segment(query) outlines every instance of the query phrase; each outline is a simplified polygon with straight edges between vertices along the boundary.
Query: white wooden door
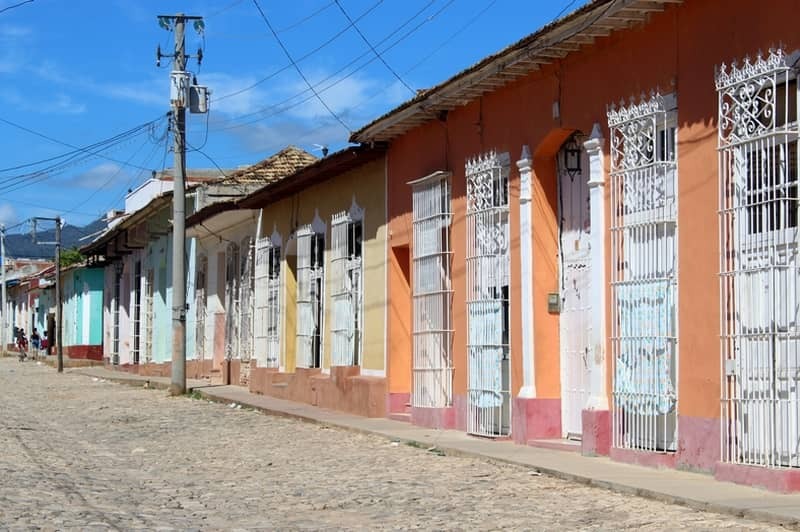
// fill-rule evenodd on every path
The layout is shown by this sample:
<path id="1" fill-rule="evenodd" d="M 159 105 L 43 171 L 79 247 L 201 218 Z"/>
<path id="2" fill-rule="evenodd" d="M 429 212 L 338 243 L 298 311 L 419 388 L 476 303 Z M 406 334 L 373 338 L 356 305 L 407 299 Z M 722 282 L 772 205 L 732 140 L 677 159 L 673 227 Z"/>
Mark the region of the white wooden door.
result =
<path id="1" fill-rule="evenodd" d="M 582 431 L 582 412 L 589 397 L 590 337 L 590 284 L 591 274 L 590 251 L 590 222 L 587 159 L 581 151 L 581 172 L 568 172 L 564 166 L 564 147 L 558 154 L 559 201 L 560 291 L 560 338 L 562 435 L 571 438 L 580 438 Z"/>

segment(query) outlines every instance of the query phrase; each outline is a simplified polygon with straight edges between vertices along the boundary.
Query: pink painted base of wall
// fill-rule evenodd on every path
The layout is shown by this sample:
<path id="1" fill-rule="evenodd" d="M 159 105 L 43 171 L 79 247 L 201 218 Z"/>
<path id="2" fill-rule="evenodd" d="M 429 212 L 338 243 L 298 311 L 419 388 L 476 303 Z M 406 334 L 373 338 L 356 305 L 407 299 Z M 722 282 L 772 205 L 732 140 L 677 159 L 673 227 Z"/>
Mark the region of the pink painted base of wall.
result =
<path id="1" fill-rule="evenodd" d="M 524 444 L 531 440 L 557 438 L 561 438 L 561 399 L 527 398 L 514 397 L 512 411 L 512 437 L 515 443 Z"/>
<path id="2" fill-rule="evenodd" d="M 455 407 L 439 408 L 411 407 L 411 424 L 434 429 L 455 429 L 457 417 Z"/>
<path id="3" fill-rule="evenodd" d="M 103 345 L 72 345 L 63 347 L 63 355 L 72 359 L 78 359 L 102 361 L 103 359 Z"/>
<path id="4" fill-rule="evenodd" d="M 582 427 L 581 454 L 589 456 L 609 456 L 611 445 L 611 418 L 609 410 L 582 410 Z"/>
<path id="5" fill-rule="evenodd" d="M 249 389 L 252 393 L 261 394 L 297 402 L 301 402 L 328 409 L 346 412 L 367 417 L 387 417 L 386 378 L 361 376 L 359 366 L 348 366 L 332 367 L 329 375 L 321 373 L 320 369 L 297 368 L 294 373 L 281 373 L 274 369 L 251 366 Z M 234 370 L 232 375 L 239 375 Z"/>
<path id="6" fill-rule="evenodd" d="M 800 491 L 800 470 L 795 468 L 777 469 L 740 465 L 720 462 L 716 464 L 715 479 L 722 481 L 738 483 L 784 493 Z"/>
<path id="7" fill-rule="evenodd" d="M 126 372 L 142 376 L 167 377 L 171 377 L 171 362 L 159 363 L 131 364 L 110 365 L 108 359 L 105 359 L 107 369 Z M 211 376 L 212 370 L 212 362 L 209 358 L 205 360 L 188 360 L 186 363 L 186 379 L 202 379 Z"/>
<path id="8" fill-rule="evenodd" d="M 388 393 L 386 399 L 386 408 L 387 414 L 396 413 L 409 413 L 411 409 L 410 404 L 410 393 Z"/>
<path id="9" fill-rule="evenodd" d="M 643 451 L 632 449 L 612 448 L 610 450 L 610 456 L 612 460 L 629 463 L 642 466 L 656 468 L 675 468 L 676 462 L 676 457 L 675 453 L 667 453 Z"/>
<path id="10" fill-rule="evenodd" d="M 720 419 L 679 416 L 678 423 L 678 452 L 676 466 L 681 469 L 700 472 L 712 473 L 720 459 Z"/>

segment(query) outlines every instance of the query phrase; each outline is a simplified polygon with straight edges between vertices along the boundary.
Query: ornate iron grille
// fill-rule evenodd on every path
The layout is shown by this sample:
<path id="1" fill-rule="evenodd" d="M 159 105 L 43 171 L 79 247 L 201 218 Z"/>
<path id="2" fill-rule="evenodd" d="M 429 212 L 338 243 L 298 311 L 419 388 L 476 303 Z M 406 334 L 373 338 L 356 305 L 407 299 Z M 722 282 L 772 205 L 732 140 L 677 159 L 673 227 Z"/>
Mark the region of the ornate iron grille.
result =
<path id="1" fill-rule="evenodd" d="M 297 366 L 309 368 L 321 367 L 324 276 L 324 232 L 316 232 L 312 224 L 300 228 L 297 232 L 297 303 L 296 346 Z"/>
<path id="2" fill-rule="evenodd" d="M 141 261 L 137 260 L 134 266 L 131 282 L 133 289 L 132 305 L 133 327 L 133 345 L 131 355 L 133 364 L 139 364 L 141 352 L 142 321 L 141 312 L 141 296 L 142 292 Z"/>
<path id="3" fill-rule="evenodd" d="M 244 384 L 249 382 L 250 362 L 253 352 L 253 315 L 254 269 L 254 245 L 252 237 L 248 236 L 242 240 L 241 245 L 239 292 L 239 321 L 238 358 L 243 362 L 240 366 L 240 383 Z"/>
<path id="4" fill-rule="evenodd" d="M 280 328 L 281 324 L 281 245 L 282 241 L 280 235 L 274 230 L 272 236 L 256 240 L 255 276 L 255 353 L 264 353 L 264 361 L 267 368 L 279 368 L 281 364 L 280 354 L 281 340 Z"/>
<path id="5" fill-rule="evenodd" d="M 612 349 L 614 365 L 613 394 L 613 442 L 614 447 L 666 452 L 676 450 L 677 442 L 677 237 L 677 174 L 675 114 L 672 99 L 652 93 L 639 102 L 610 109 L 607 114 L 611 140 L 612 328 Z"/>
<path id="6" fill-rule="evenodd" d="M 332 275 L 332 295 L 333 311 L 331 331 L 332 337 L 332 366 L 360 365 L 362 345 L 362 316 L 363 310 L 362 283 L 363 210 L 354 203 L 349 211 L 335 214 L 332 219 L 331 229 L 332 233 L 331 265 Z"/>
<path id="7" fill-rule="evenodd" d="M 196 275 L 195 291 L 196 325 L 196 339 L 195 343 L 196 347 L 196 358 L 201 361 L 205 359 L 205 332 L 207 302 L 206 299 L 206 285 L 207 267 L 208 261 L 206 256 L 202 256 L 198 259 Z"/>
<path id="8" fill-rule="evenodd" d="M 112 364 L 116 365 L 119 364 L 120 330 L 120 302 L 121 292 L 122 274 L 121 263 L 115 263 L 115 268 L 113 285 L 112 320 Z"/>
<path id="9" fill-rule="evenodd" d="M 720 270 L 722 381 L 722 459 L 727 462 L 770 467 L 800 467 L 800 263 L 798 257 L 798 119 L 797 74 L 780 48 L 739 65 L 721 66 L 716 76 L 719 105 L 718 134 L 720 189 Z"/>
<path id="10" fill-rule="evenodd" d="M 234 242 L 230 242 L 227 247 L 226 254 L 226 275 L 225 294 L 226 328 L 225 340 L 226 352 L 226 359 L 230 360 L 237 357 L 239 353 L 240 325 L 240 250 L 239 245 Z"/>
<path id="11" fill-rule="evenodd" d="M 413 352 L 411 405 L 415 407 L 444 408 L 452 405 L 452 301 L 450 229 L 452 215 L 450 208 L 450 186 L 446 175 L 441 174 L 412 183 L 413 269 L 413 320 L 412 324 Z"/>
<path id="12" fill-rule="evenodd" d="M 467 241 L 466 264 L 467 278 L 468 352 L 467 431 L 472 434 L 493 437 L 507 435 L 510 431 L 509 268 L 510 264 L 509 245 L 509 200 L 508 181 L 510 160 L 507 153 L 499 154 L 489 153 L 467 161 L 465 169 L 467 185 Z"/>
<path id="13" fill-rule="evenodd" d="M 153 299 L 154 291 L 154 269 L 148 269 L 145 281 L 144 293 L 145 293 L 144 303 L 145 311 L 145 320 L 144 331 L 145 345 L 144 354 L 145 362 L 150 363 L 153 359 L 153 339 L 154 333 L 153 329 L 154 319 L 154 303 Z"/>

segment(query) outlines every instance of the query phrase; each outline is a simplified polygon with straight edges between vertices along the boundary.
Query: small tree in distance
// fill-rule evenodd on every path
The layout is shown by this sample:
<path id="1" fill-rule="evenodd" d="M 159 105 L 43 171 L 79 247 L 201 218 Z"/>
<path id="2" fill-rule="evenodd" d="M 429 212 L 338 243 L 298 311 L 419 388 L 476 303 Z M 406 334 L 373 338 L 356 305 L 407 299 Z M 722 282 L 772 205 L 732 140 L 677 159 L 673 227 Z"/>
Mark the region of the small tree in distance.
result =
<path id="1" fill-rule="evenodd" d="M 83 262 L 85 258 L 80 252 L 77 248 L 73 247 L 73 248 L 62 250 L 60 258 L 60 265 L 62 268 L 70 266 L 77 263 Z"/>

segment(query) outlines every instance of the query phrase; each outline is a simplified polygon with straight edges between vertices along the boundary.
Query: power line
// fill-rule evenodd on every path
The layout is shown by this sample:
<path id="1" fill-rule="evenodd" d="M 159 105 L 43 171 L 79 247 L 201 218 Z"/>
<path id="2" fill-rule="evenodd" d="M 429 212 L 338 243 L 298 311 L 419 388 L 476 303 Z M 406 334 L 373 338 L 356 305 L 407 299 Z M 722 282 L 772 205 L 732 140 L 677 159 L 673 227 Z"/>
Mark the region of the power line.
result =
<path id="1" fill-rule="evenodd" d="M 341 4 L 339 0 L 334 0 L 337 6 L 353 28 L 372 51 L 375 55 L 394 76 L 399 81 L 414 95 L 415 90 L 399 76 L 395 70 L 391 67 L 382 55 L 378 52 L 351 18 Z"/>
<path id="2" fill-rule="evenodd" d="M 23 1 L 18 3 L 10 6 L 8 6 L 2 9 L 0 9 L 0 14 L 7 11 L 21 6 L 30 3 L 31 3 L 35 0 L 25 0 Z"/>
<path id="3" fill-rule="evenodd" d="M 292 64 L 290 63 L 269 74 L 250 85 L 241 89 L 232 92 L 213 99 L 212 103 L 218 102 L 245 92 L 249 91 L 267 81 L 291 68 Z M 301 62 L 315 54 L 333 42 L 346 32 L 350 28 L 350 24 L 341 29 L 335 34 L 327 40 L 308 52 L 298 57 L 296 61 Z M 366 16 L 383 3 L 384 0 L 378 0 L 354 20 L 358 21 Z"/>
<path id="4" fill-rule="evenodd" d="M 109 140 L 93 144 L 90 149 L 82 149 L 74 151 L 62 161 L 28 173 L 12 176 L 8 176 L 0 180 L 0 192 L 8 193 L 49 179 L 71 167 L 82 163 L 96 156 L 107 158 L 103 153 L 128 141 L 144 133 L 149 132 L 156 123 L 151 123 L 132 129 Z M 130 159 L 126 161 L 119 161 L 122 166 L 139 167 L 130 163 Z"/>
<path id="5" fill-rule="evenodd" d="M 231 118 L 226 123 L 269 111 L 273 111 L 269 114 L 249 121 L 223 127 L 214 128 L 214 130 L 219 131 L 239 128 L 278 115 L 313 99 L 313 95 L 307 97 L 283 108 L 278 108 L 282 105 L 286 104 L 310 91 L 306 89 L 277 103 L 258 110 Z M 402 35 L 383 50 L 383 54 L 392 49 L 415 33 L 425 24 L 433 20 L 451 5 L 456 0 L 449 0 L 445 5 Z M 402 24 L 378 42 L 378 46 L 382 44 L 410 23 L 435 2 L 435 0 L 431 0 Z M 324 83 L 350 67 L 369 54 L 369 52 L 364 52 L 337 70 L 321 80 L 314 86 L 319 87 Z M 344 76 L 319 90 L 323 93 L 349 78 L 373 62 L 376 58 L 374 57 Z"/>
<path id="6" fill-rule="evenodd" d="M 317 92 L 294 60 L 269 21 L 258 2 L 258 0 L 252 0 L 253 3 L 286 56 L 292 64 L 299 75 L 314 94 L 317 99 L 330 114 L 349 132 L 350 128 L 345 123 L 328 105 Z"/>
<path id="7" fill-rule="evenodd" d="M 98 152 L 93 152 L 89 149 L 83 148 L 70 144 L 49 136 L 45 134 L 0 117 L 0 122 L 16 128 L 54 143 L 71 148 L 78 152 L 83 152 L 120 164 L 125 164 L 124 162 L 104 155 Z M 158 121 L 156 120 L 146 123 L 147 126 Z M 139 169 L 143 168 L 133 165 L 128 165 Z"/>
<path id="8" fill-rule="evenodd" d="M 312 19 L 329 8 L 334 5 L 334 1 L 329 1 L 321 7 L 305 17 L 287 26 L 275 30 L 279 33 L 284 33 L 298 27 L 308 21 Z"/>

